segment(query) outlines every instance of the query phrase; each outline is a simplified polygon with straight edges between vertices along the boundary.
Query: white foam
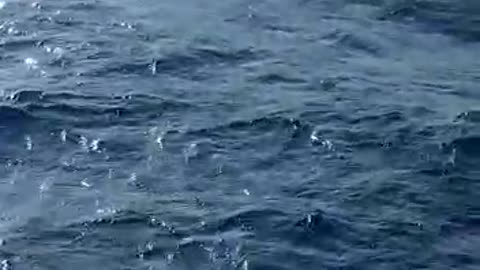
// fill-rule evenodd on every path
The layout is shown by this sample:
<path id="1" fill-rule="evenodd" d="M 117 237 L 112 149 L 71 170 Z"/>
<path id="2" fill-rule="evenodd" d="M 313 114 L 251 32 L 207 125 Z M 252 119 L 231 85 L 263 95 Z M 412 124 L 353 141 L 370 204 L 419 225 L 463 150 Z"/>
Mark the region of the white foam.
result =
<path id="1" fill-rule="evenodd" d="M 161 135 L 157 137 L 156 142 L 157 143 L 160 150 L 162 150 L 164 148 L 163 141 L 164 140 L 162 135 Z"/>
<path id="2" fill-rule="evenodd" d="M 88 180 L 86 179 L 83 180 L 79 183 L 84 187 L 88 188 L 92 187 L 92 185 L 86 181 Z"/>
<path id="3" fill-rule="evenodd" d="M 41 183 L 39 187 L 40 193 L 44 193 L 50 190 L 50 188 L 52 185 L 52 180 L 53 179 L 49 178 L 47 179 Z"/>
<path id="4" fill-rule="evenodd" d="M 25 139 L 26 149 L 30 151 L 33 149 L 33 143 L 31 138 L 28 134 L 26 137 L 25 135 Z"/>
<path id="5" fill-rule="evenodd" d="M 11 269 L 10 264 L 11 263 L 7 260 L 5 259 L 1 261 L 0 264 L 0 269 L 2 270 L 6 270 Z"/>
<path id="6" fill-rule="evenodd" d="M 318 143 L 316 142 L 320 141 L 320 139 L 318 135 L 318 132 L 317 131 L 313 131 L 311 135 L 310 134 L 310 139 L 312 143 Z"/>
<path id="7" fill-rule="evenodd" d="M 199 151 L 197 143 L 192 143 L 183 151 L 184 153 L 185 163 L 188 164 L 190 160 L 191 159 L 195 157 L 199 154 Z"/>
<path id="8" fill-rule="evenodd" d="M 38 67 L 38 61 L 36 59 L 29 57 L 24 60 L 25 66 L 26 64 L 29 69 L 37 69 Z"/>
<path id="9" fill-rule="evenodd" d="M 128 180 L 129 183 L 132 183 L 137 181 L 137 174 L 135 173 L 131 173 L 131 174 Z"/>
<path id="10" fill-rule="evenodd" d="M 99 145 L 100 139 L 94 139 L 96 140 L 92 140 L 91 144 L 90 142 L 90 147 L 92 151 L 98 152 L 99 150 Z"/>
<path id="11" fill-rule="evenodd" d="M 54 54 L 58 57 L 62 57 L 65 53 L 65 50 L 59 47 L 55 47 L 52 52 Z"/>
<path id="12" fill-rule="evenodd" d="M 80 139 L 79 143 L 84 150 L 87 151 L 89 150 L 88 144 L 88 140 L 85 136 L 81 136 Z"/>
<path id="13" fill-rule="evenodd" d="M 65 143 L 66 141 L 67 136 L 67 132 L 66 130 L 62 130 L 60 136 L 62 142 Z"/>
<path id="14" fill-rule="evenodd" d="M 38 63 L 38 61 L 36 59 L 32 58 L 28 57 L 30 58 L 27 58 L 24 60 L 25 64 L 30 65 L 37 65 Z"/>
<path id="15" fill-rule="evenodd" d="M 248 270 L 249 269 L 248 262 L 246 259 L 243 261 L 242 268 L 242 270 Z"/>

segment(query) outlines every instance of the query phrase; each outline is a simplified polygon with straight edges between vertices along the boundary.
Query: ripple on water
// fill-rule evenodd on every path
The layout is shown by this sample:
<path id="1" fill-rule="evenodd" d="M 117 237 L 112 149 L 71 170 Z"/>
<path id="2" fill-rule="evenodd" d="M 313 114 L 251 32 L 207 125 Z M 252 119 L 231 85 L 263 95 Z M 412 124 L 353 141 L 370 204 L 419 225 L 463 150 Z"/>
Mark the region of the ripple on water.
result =
<path id="1" fill-rule="evenodd" d="M 257 52 L 246 49 L 233 51 L 223 51 L 219 49 L 193 48 L 189 50 L 190 51 L 174 53 L 157 58 L 152 62 L 151 60 L 143 61 L 138 61 L 118 62 L 108 63 L 104 68 L 86 73 L 85 76 L 92 76 L 99 77 L 117 74 L 136 75 L 156 75 L 160 70 L 162 74 L 168 74 L 174 76 L 186 76 L 187 78 L 197 71 L 203 68 L 225 65 L 237 65 L 254 60 L 259 57 L 260 52 Z"/>
<path id="2" fill-rule="evenodd" d="M 478 233 L 478 165 L 480 161 L 479 112 L 473 99 L 479 65 L 473 61 L 478 43 L 478 1 L 466 0 L 460 4 L 443 0 L 357 1 L 259 1 L 248 4 L 232 1 L 144 1 L 139 6 L 123 1 L 0 1 L 0 74 L 9 80 L 0 80 L 0 205 L 1 214 L 0 268 L 14 269 L 222 269 L 411 269 L 448 268 L 475 269 Z M 424 49 L 439 39 L 443 50 Z"/>
<path id="3" fill-rule="evenodd" d="M 40 101 L 43 97 L 44 96 L 44 92 L 43 91 L 35 90 L 19 90 L 10 94 L 9 99 L 12 100 L 17 103 L 24 103 Z"/>
<path id="4" fill-rule="evenodd" d="M 476 1 L 465 1 L 463 5 L 457 5 L 453 2 L 447 1 L 409 0 L 411 1 L 390 1 L 383 5 L 381 13 L 383 13 L 377 17 L 381 20 L 398 20 L 406 22 L 414 22 L 419 24 L 427 31 L 438 31 L 466 41 L 478 42 L 480 39 L 480 23 L 477 18 L 480 7 Z"/>
<path id="5" fill-rule="evenodd" d="M 88 126 L 101 125 L 115 125 L 123 123 L 130 124 L 147 119 L 154 120 L 166 113 L 174 111 L 193 109 L 194 107 L 187 103 L 165 99 L 159 97 L 144 95 L 132 95 L 128 99 L 123 97 L 91 96 L 86 96 L 69 93 L 46 93 L 25 90 L 17 92 L 13 97 L 17 96 L 19 101 L 27 103 L 22 107 L 27 111 L 35 115 L 47 117 L 48 119 L 65 122 L 66 124 L 75 123 L 80 126 L 83 123 Z M 89 106 L 85 106 L 81 104 L 87 102 L 93 103 Z"/>
<path id="6" fill-rule="evenodd" d="M 463 120 L 472 123 L 480 123 L 480 110 L 471 110 L 462 113 L 457 116 L 456 120 Z"/>
<path id="7" fill-rule="evenodd" d="M 2 123 L 0 125 L 4 125 L 10 123 L 25 123 L 33 119 L 33 116 L 27 111 L 20 108 L 6 105 L 0 105 L 0 118 Z"/>

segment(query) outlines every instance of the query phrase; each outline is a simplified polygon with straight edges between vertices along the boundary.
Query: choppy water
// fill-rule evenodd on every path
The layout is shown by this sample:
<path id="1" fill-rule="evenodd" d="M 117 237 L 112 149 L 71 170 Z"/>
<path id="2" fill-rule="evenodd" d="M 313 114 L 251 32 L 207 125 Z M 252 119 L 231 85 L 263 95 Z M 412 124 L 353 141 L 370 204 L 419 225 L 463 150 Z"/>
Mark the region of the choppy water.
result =
<path id="1" fill-rule="evenodd" d="M 480 2 L 476 0 L 383 0 L 230 0 L 226 1 L 188 0 L 63 0 L 2 0 L 0 10 L 0 269 L 331 269 L 480 269 Z"/>

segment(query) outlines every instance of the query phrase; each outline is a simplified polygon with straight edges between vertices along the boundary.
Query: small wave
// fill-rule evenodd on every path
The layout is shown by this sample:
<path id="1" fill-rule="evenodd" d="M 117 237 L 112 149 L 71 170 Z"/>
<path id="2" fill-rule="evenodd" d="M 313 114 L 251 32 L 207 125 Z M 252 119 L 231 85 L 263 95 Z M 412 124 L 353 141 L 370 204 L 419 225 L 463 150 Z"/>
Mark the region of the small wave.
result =
<path id="1" fill-rule="evenodd" d="M 275 223 L 282 220 L 287 220 L 286 214 L 281 211 L 273 209 L 267 209 L 253 210 L 249 210 L 240 210 L 220 219 L 214 223 L 214 231 L 220 231 L 222 232 L 230 230 L 239 229 L 247 231 L 256 231 L 260 230 L 266 226 L 279 226 Z"/>
<path id="2" fill-rule="evenodd" d="M 294 129 L 302 128 L 302 126 L 308 126 L 308 123 L 303 123 L 299 120 L 293 118 L 289 118 L 280 116 L 268 116 L 256 118 L 252 120 L 237 120 L 227 123 L 211 127 L 198 129 L 190 130 L 183 132 L 187 134 L 198 135 L 214 135 L 215 133 L 233 131 L 238 130 L 253 129 L 259 131 L 266 131 L 271 130 L 277 128 L 285 129 L 296 128 Z M 168 133 L 178 133 L 179 131 L 172 130 Z"/>
<path id="3" fill-rule="evenodd" d="M 147 95 L 138 95 L 134 94 L 125 96 L 116 96 L 112 97 L 79 95 L 67 92 L 61 93 L 47 93 L 40 91 L 35 91 L 26 90 L 15 92 L 11 97 L 17 103 L 22 104 L 20 109 L 16 111 L 25 111 L 25 113 L 48 120 L 73 121 L 72 123 L 76 123 L 85 122 L 85 123 L 98 121 L 97 124 L 105 125 L 109 120 L 117 123 L 140 120 L 141 119 L 155 119 L 167 112 L 171 111 L 184 110 L 192 107 L 190 104 L 179 101 L 174 101 Z"/>
<path id="4" fill-rule="evenodd" d="M 480 123 L 480 110 L 471 110 L 460 114 L 456 117 L 456 121 L 462 120 L 471 123 Z"/>
<path id="5" fill-rule="evenodd" d="M 452 151 L 449 158 L 449 161 L 453 167 L 454 172 L 456 172 L 466 176 L 478 174 L 480 170 L 478 167 L 480 160 L 480 136 L 470 135 L 472 136 L 466 136 L 459 138 L 453 140 L 450 145 L 451 151 Z"/>
<path id="6" fill-rule="evenodd" d="M 86 59 L 92 60 L 107 59 L 113 58 L 115 57 L 115 53 L 111 51 L 103 50 L 104 51 L 95 52 L 91 54 L 86 56 Z"/>
<path id="7" fill-rule="evenodd" d="M 452 213 L 450 217 L 448 218 L 447 223 L 442 225 L 441 229 L 443 234 L 447 234 L 451 235 L 455 232 L 459 232 L 464 233 L 475 232 L 479 228 L 480 224 L 480 216 L 475 214 L 476 209 L 472 206 L 466 206 L 462 213 Z M 469 182 L 474 179 L 465 179 Z M 475 194 L 469 194 L 474 198 Z M 455 182 L 459 182 L 457 178 Z"/>
<path id="8" fill-rule="evenodd" d="M 22 50 L 33 47 L 37 46 L 40 41 L 40 40 L 35 38 L 29 37 L 21 37 L 19 38 L 18 37 L 14 38 L 2 39 L 0 42 L 0 48 L 2 48 L 9 51 Z"/>
<path id="9" fill-rule="evenodd" d="M 279 74 L 273 73 L 270 74 L 262 75 L 255 78 L 255 81 L 260 82 L 258 83 L 273 84 L 280 83 L 293 84 L 297 84 L 306 83 L 306 80 L 299 78 L 291 77 Z"/>
<path id="10" fill-rule="evenodd" d="M 242 255 L 242 251 L 238 243 L 235 241 L 220 239 L 222 240 L 209 240 L 211 239 L 198 240 L 193 238 L 187 237 L 178 242 L 175 248 L 168 245 L 169 241 L 149 241 L 143 246 L 138 249 L 137 256 L 146 260 L 153 260 L 157 261 L 160 259 L 166 260 L 168 264 L 176 269 L 240 269 L 245 264 L 246 258 Z"/>
<path id="11" fill-rule="evenodd" d="M 465 136 L 467 137 L 458 138 L 452 141 L 451 145 L 458 151 L 460 151 L 465 154 L 472 157 L 480 157 L 480 136 Z"/>
<path id="12" fill-rule="evenodd" d="M 480 41 L 480 22 L 478 15 L 480 11 L 480 7 L 476 1 L 465 1 L 460 5 L 452 1 L 409 0 L 405 1 L 394 1 L 383 7 L 382 14 L 378 16 L 378 20 L 393 20 L 418 23 L 427 31 L 435 31 L 456 37 L 465 41 L 477 42 Z"/>
<path id="13" fill-rule="evenodd" d="M 336 31 L 327 35 L 322 38 L 324 40 L 333 41 L 336 47 L 339 45 L 348 48 L 352 51 L 359 51 L 367 53 L 373 55 L 377 56 L 383 53 L 384 49 L 380 46 L 378 42 L 373 42 L 373 38 L 371 39 L 367 39 L 367 36 L 360 36 L 355 33 L 352 33 Z"/>
<path id="14" fill-rule="evenodd" d="M 65 16 L 61 15 L 62 16 L 57 16 L 53 18 L 53 22 L 58 25 L 64 27 L 70 27 L 74 28 L 75 27 L 79 27 L 84 24 L 85 24 L 85 22 L 74 18 L 69 16 Z"/>
<path id="15" fill-rule="evenodd" d="M 291 34 L 298 32 L 299 30 L 297 27 L 293 26 L 286 25 L 272 24 L 267 24 L 263 27 L 266 29 L 270 31 Z"/>
<path id="16" fill-rule="evenodd" d="M 392 112 L 387 112 L 380 114 L 362 116 L 354 118 L 349 121 L 350 124 L 354 125 L 359 124 L 363 125 L 374 122 L 375 123 L 382 126 L 387 125 L 394 125 L 399 123 L 397 122 L 403 122 L 407 120 L 407 118 L 399 111 L 390 111 Z"/>
<path id="17" fill-rule="evenodd" d="M 111 212 L 111 215 L 106 215 L 90 221 L 81 222 L 83 226 L 93 226 L 97 227 L 106 226 L 110 227 L 111 226 L 128 226 L 141 225 L 141 227 L 149 225 L 151 218 L 148 214 L 141 213 L 134 211 L 127 210 L 125 211 L 115 211 Z"/>
<path id="18" fill-rule="evenodd" d="M 143 75 L 152 74 L 152 69 L 156 71 L 154 73 L 164 73 L 176 76 L 184 76 L 186 72 L 193 72 L 202 67 L 207 66 L 216 66 L 224 64 L 234 65 L 257 59 L 259 53 L 257 53 L 247 49 L 230 51 L 223 51 L 219 49 L 201 48 L 203 49 L 196 48 L 198 49 L 191 49 L 187 52 L 183 54 L 177 53 L 154 59 L 153 62 L 139 61 L 132 63 L 110 63 L 106 66 L 104 68 L 88 72 L 84 75 L 97 76 L 106 76 L 110 74 L 126 74 Z"/>
<path id="19" fill-rule="evenodd" d="M 320 234 L 327 237 L 340 237 L 343 230 L 348 230 L 348 226 L 342 221 L 336 218 L 321 210 L 317 210 L 308 214 L 304 217 L 299 220 L 295 223 L 295 227 L 300 230 L 302 234 L 305 233 L 309 233 Z"/>
<path id="20" fill-rule="evenodd" d="M 220 231 L 231 231 L 238 230 L 252 234 L 256 240 L 271 239 L 276 237 L 280 237 L 294 246 L 302 247 L 322 245 L 326 245 L 330 239 L 341 242 L 350 238 L 350 234 L 353 233 L 351 226 L 346 222 L 328 213 L 321 210 L 314 211 L 296 219 L 294 215 L 285 212 L 277 209 L 261 209 L 259 210 L 241 210 L 221 219 L 215 223 L 214 229 Z"/>
<path id="21" fill-rule="evenodd" d="M 73 3 L 68 3 L 66 7 L 67 10 L 80 11 L 95 11 L 101 8 L 102 3 L 98 2 L 75 2 Z M 110 7 L 106 8 L 106 6 L 102 8 L 104 8 L 107 10 L 113 7 Z"/>
<path id="22" fill-rule="evenodd" d="M 21 108 L 4 105 L 0 105 L 0 120 L 1 118 L 0 125 L 1 125 L 5 123 L 12 122 L 17 122 L 17 123 L 33 119 L 33 116 L 27 111 Z"/>
<path id="23" fill-rule="evenodd" d="M 9 99 L 15 101 L 13 102 L 17 103 L 36 102 L 41 100 L 43 97 L 44 93 L 43 91 L 35 90 L 21 90 L 10 94 Z"/>

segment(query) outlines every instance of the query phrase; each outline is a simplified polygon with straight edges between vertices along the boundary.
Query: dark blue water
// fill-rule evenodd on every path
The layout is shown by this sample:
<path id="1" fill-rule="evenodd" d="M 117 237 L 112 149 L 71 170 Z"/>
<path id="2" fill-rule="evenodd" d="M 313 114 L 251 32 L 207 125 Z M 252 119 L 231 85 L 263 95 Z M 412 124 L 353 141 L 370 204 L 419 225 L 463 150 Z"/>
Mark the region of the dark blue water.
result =
<path id="1" fill-rule="evenodd" d="M 223 0 L 85 0 L 1 0 L 0 5 L 0 269 L 137 269 L 214 270 L 361 269 L 480 269 L 480 1 L 418 0 Z"/>

